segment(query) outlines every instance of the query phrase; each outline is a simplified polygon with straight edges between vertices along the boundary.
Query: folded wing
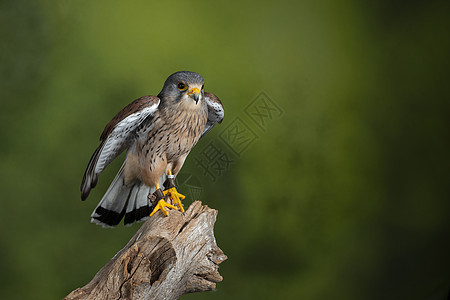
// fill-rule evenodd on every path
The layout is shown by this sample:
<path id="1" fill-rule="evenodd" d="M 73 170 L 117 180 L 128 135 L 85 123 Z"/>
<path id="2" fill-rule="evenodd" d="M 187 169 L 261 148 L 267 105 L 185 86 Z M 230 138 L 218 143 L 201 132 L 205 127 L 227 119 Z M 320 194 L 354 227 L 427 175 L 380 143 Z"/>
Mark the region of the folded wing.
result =
<path id="1" fill-rule="evenodd" d="M 202 137 L 210 131 L 217 123 L 221 123 L 223 119 L 224 115 L 224 111 L 223 106 L 221 102 L 218 97 L 211 93 L 207 92 L 204 93 L 205 100 L 207 104 L 208 110 L 208 116 L 207 123 L 203 132 L 201 136 Z"/>
<path id="2" fill-rule="evenodd" d="M 137 137 L 136 133 L 144 122 L 148 122 L 157 111 L 158 106 L 160 102 L 160 98 L 153 96 L 144 96 L 132 102 L 119 112 L 106 126 L 100 138 L 101 143 L 92 156 L 90 160 L 82 180 L 81 189 L 81 197 L 83 201 L 88 197 L 90 190 L 96 186 L 97 182 L 98 176 L 105 168 L 111 162 L 126 149 L 132 145 Z"/>

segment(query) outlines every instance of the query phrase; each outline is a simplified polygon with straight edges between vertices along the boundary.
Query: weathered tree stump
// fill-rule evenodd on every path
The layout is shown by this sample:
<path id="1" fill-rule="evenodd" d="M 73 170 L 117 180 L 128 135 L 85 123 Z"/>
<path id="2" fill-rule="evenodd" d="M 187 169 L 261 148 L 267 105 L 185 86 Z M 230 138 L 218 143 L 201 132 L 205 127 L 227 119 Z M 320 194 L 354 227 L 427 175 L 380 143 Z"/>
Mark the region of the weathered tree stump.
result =
<path id="1" fill-rule="evenodd" d="M 228 258 L 216 244 L 213 229 L 217 214 L 216 210 L 210 208 L 199 201 L 195 201 L 184 214 L 178 211 L 171 210 L 167 218 L 160 211 L 146 221 L 122 250 L 117 253 L 95 276 L 88 284 L 71 292 L 65 299 L 69 300 L 76 299 L 175 299 L 186 293 L 215 290 L 216 283 L 223 280 L 218 271 L 218 264 Z"/>

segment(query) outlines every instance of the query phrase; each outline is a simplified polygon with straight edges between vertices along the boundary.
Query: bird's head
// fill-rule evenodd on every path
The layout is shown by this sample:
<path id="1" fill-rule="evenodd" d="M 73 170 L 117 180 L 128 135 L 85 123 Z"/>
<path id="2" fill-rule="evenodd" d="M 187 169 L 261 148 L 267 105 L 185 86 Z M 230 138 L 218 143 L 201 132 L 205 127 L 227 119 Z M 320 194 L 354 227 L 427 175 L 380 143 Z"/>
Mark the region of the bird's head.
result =
<path id="1" fill-rule="evenodd" d="M 181 71 L 173 74 L 168 77 L 164 84 L 162 91 L 157 96 L 165 102 L 182 103 L 187 106 L 194 106 L 203 101 L 204 93 L 204 78 L 200 75 L 194 72 L 186 71 Z"/>

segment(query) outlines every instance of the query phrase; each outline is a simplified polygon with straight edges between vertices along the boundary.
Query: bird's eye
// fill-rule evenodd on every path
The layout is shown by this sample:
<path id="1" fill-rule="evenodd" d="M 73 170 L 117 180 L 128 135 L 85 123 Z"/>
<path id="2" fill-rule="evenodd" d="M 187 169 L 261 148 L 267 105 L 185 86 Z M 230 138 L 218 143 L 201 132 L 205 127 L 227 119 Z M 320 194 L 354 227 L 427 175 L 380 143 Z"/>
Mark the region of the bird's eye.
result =
<path id="1" fill-rule="evenodd" d="M 177 84 L 177 88 L 180 90 L 185 90 L 186 89 L 186 85 L 182 82 L 180 82 Z"/>

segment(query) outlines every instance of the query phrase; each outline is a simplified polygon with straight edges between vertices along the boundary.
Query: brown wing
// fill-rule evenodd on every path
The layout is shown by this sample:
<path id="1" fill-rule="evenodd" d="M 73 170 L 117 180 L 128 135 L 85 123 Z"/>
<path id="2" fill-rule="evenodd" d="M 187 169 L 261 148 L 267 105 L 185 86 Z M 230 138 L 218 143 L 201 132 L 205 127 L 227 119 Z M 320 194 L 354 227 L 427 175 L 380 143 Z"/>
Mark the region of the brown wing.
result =
<path id="1" fill-rule="evenodd" d="M 86 170 L 81 184 L 82 200 L 84 200 L 88 197 L 90 190 L 96 186 L 98 176 L 111 161 L 112 161 L 133 143 L 136 137 L 135 133 L 139 126 L 148 118 L 154 115 L 157 111 L 158 106 L 160 102 L 160 98 L 153 96 L 144 96 L 132 102 L 119 112 L 106 126 L 100 138 L 101 143 L 92 156 Z"/>
<path id="2" fill-rule="evenodd" d="M 122 109 L 106 126 L 100 137 L 100 141 L 102 141 L 108 137 L 118 123 L 123 120 L 127 117 L 146 108 L 154 105 L 158 105 L 160 100 L 158 97 L 149 95 L 150 96 L 144 96 L 135 100 Z"/>
<path id="3" fill-rule="evenodd" d="M 223 106 L 221 102 L 217 96 L 211 93 L 207 92 L 204 93 L 204 94 L 208 109 L 208 116 L 207 123 L 203 132 L 201 136 L 202 137 L 212 129 L 217 123 L 221 123 L 223 119 L 224 115 L 224 111 Z"/>

